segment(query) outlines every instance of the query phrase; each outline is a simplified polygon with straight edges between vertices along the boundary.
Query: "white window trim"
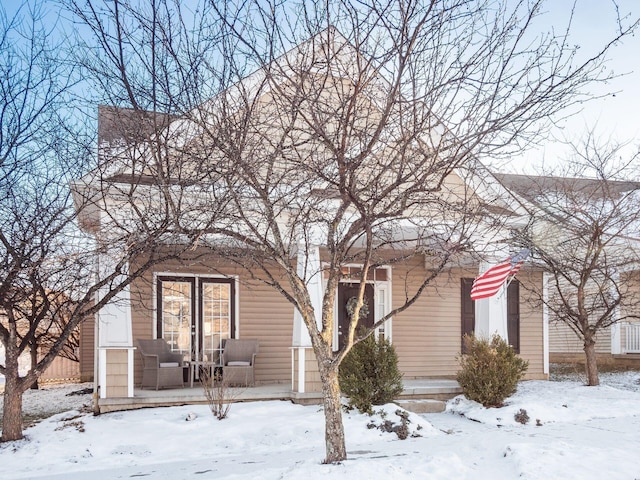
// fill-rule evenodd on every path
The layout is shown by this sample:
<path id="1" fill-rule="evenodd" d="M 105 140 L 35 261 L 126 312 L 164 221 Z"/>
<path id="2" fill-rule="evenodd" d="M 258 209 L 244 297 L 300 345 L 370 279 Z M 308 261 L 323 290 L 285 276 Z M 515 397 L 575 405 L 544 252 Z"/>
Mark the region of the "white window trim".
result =
<path id="1" fill-rule="evenodd" d="M 152 300 L 153 302 L 151 327 L 152 331 L 152 338 L 157 339 L 157 329 L 158 313 L 157 309 L 158 303 L 158 293 L 157 289 L 158 281 L 158 277 L 194 278 L 194 287 L 195 306 L 193 314 L 195 319 L 199 318 L 200 310 L 199 286 L 202 279 L 206 280 L 217 279 L 233 280 L 234 286 L 234 306 L 235 318 L 232 319 L 233 324 L 234 338 L 240 338 L 240 324 L 239 320 L 240 316 L 239 293 L 239 278 L 236 274 L 227 276 L 218 274 L 202 274 L 167 272 L 153 272 L 153 289 Z M 199 335 L 199 323 L 196 321 L 196 335 Z"/>
<path id="2" fill-rule="evenodd" d="M 392 265 L 381 265 L 375 269 L 383 269 L 387 270 L 387 280 L 383 281 L 377 280 L 366 280 L 366 284 L 370 284 L 374 286 L 374 319 L 377 320 L 391 311 L 392 287 Z M 333 349 L 337 351 L 338 345 L 338 317 L 337 292 L 334 299 L 333 314 L 334 321 L 333 342 Z M 392 316 L 382 326 L 377 328 L 375 334 L 378 339 L 380 328 L 384 328 L 384 335 L 386 340 L 392 343 Z M 377 300 L 379 291 L 385 288 L 385 312 L 378 316 L 378 307 Z M 353 263 L 342 266 L 350 268 L 362 268 L 362 264 Z M 338 283 L 354 283 L 354 280 L 342 279 Z M 327 283 L 323 278 L 323 287 L 326 291 Z M 322 265 L 323 269 L 328 264 L 324 263 Z"/>

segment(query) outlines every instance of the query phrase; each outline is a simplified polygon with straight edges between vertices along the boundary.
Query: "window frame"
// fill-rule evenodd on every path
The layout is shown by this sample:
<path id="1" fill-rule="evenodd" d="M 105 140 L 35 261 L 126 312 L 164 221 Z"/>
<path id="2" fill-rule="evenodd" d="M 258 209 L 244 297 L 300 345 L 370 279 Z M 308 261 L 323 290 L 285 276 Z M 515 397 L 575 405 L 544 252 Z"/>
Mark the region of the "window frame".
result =
<path id="1" fill-rule="evenodd" d="M 163 331 L 164 325 L 163 318 L 163 282 L 184 282 L 190 284 L 191 298 L 190 304 L 191 312 L 190 325 L 191 329 L 190 344 L 190 354 L 191 359 L 197 358 L 202 355 L 204 344 L 203 328 L 204 324 L 203 289 L 205 283 L 224 284 L 229 284 L 229 304 L 230 309 L 229 322 L 229 338 L 237 338 L 238 326 L 238 319 L 237 278 L 233 276 L 213 276 L 182 274 L 176 275 L 163 273 L 155 275 L 155 309 L 154 320 L 155 324 L 153 330 L 156 338 L 163 338 Z"/>
<path id="2" fill-rule="evenodd" d="M 507 334 L 509 338 L 509 343 L 513 348 L 516 354 L 520 354 L 521 346 L 521 325 L 520 302 L 520 283 L 517 279 L 513 279 L 507 287 L 507 297 L 506 301 L 507 315 Z M 466 354 L 464 343 L 464 335 L 468 333 L 475 333 L 475 301 L 470 298 L 471 288 L 474 280 L 473 278 L 461 277 L 461 301 L 460 305 L 461 319 L 461 353 Z M 471 323 L 472 327 L 471 332 L 466 331 L 465 327 L 469 322 L 464 320 L 470 315 L 466 310 L 465 305 L 471 307 L 472 317 Z M 509 306 L 515 294 L 517 294 L 517 313 L 510 313 Z M 517 319 L 515 323 L 510 318 L 511 315 L 516 315 Z M 515 342 L 510 334 L 515 330 Z"/>

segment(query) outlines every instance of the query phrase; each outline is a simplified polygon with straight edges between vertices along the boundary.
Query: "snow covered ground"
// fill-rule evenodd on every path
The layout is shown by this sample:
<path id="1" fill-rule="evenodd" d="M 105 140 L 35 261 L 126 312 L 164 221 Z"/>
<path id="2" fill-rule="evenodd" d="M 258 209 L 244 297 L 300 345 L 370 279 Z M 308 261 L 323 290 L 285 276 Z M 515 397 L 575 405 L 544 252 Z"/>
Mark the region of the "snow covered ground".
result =
<path id="1" fill-rule="evenodd" d="M 205 405 L 149 409 L 94 416 L 74 410 L 55 415 L 27 429 L 24 441 L 0 445 L 0 478 L 112 479 L 138 477 L 153 479 L 318 479 L 327 477 L 334 479 L 553 479 L 640 479 L 640 372 L 601 375 L 601 387 L 585 387 L 578 381 L 543 382 L 537 381 L 523 382 L 514 396 L 501 409 L 486 409 L 460 396 L 449 402 L 447 413 L 409 416 L 411 437 L 401 441 L 396 434 L 367 426 L 389 420 L 399 423 L 395 405 L 384 406 L 385 415 L 370 417 L 355 413 L 344 414 L 349 459 L 341 465 L 321 465 L 324 454 L 324 432 L 322 409 L 317 406 L 302 406 L 278 401 L 235 404 L 230 411 L 230 418 L 220 421 L 213 417 Z M 74 385 L 26 393 L 24 410 L 36 416 L 57 408 L 81 409 L 90 403 L 90 394 L 66 396 L 70 392 L 86 387 Z M 519 419 L 530 418 L 526 424 L 516 422 L 515 415 L 519 413 Z"/>

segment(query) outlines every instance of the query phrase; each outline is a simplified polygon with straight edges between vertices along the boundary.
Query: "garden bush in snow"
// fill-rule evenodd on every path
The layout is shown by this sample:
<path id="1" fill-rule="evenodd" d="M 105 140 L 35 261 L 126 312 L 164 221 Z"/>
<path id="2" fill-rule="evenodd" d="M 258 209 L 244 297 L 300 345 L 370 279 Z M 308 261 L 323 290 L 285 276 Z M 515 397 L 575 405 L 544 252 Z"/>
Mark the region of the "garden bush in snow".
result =
<path id="1" fill-rule="evenodd" d="M 349 405 L 356 408 L 362 412 L 372 414 L 372 405 L 382 405 L 393 401 L 402 391 L 402 376 L 398 368 L 398 358 L 393 346 L 389 341 L 381 339 L 377 341 L 372 334 L 364 340 L 354 346 L 340 365 L 339 376 L 340 387 L 343 394 L 349 397 Z"/>
<path id="2" fill-rule="evenodd" d="M 461 368 L 457 375 L 457 380 L 463 390 L 464 395 L 469 399 L 476 401 L 487 407 L 501 406 L 507 397 L 515 393 L 517 384 L 523 377 L 528 367 L 528 362 L 518 357 L 512 348 L 498 335 L 494 335 L 490 340 L 478 338 L 471 336 L 465 336 L 464 340 L 467 353 L 458 357 Z"/>

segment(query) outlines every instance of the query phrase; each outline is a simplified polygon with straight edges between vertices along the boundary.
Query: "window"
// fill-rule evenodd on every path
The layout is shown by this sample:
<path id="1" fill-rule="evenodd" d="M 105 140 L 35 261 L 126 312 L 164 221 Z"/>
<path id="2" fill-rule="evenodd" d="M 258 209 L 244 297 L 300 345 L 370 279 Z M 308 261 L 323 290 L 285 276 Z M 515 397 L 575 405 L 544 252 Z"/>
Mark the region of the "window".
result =
<path id="1" fill-rule="evenodd" d="M 519 282 L 516 280 L 512 280 L 507 289 L 507 332 L 509 344 L 513 347 L 516 353 L 520 353 L 520 319 Z M 461 278 L 461 333 L 463 338 L 465 334 L 472 334 L 475 330 L 475 303 L 470 296 L 473 280 L 469 278 Z M 463 340 L 461 340 L 461 352 L 466 354 Z"/>
<path id="2" fill-rule="evenodd" d="M 166 340 L 173 351 L 181 352 L 186 360 L 194 359 L 217 362 L 221 353 L 223 340 L 234 337 L 235 315 L 235 283 L 233 279 L 219 278 L 183 277 L 160 276 L 157 282 L 158 299 L 157 304 L 157 336 Z"/>

